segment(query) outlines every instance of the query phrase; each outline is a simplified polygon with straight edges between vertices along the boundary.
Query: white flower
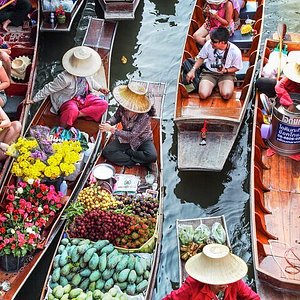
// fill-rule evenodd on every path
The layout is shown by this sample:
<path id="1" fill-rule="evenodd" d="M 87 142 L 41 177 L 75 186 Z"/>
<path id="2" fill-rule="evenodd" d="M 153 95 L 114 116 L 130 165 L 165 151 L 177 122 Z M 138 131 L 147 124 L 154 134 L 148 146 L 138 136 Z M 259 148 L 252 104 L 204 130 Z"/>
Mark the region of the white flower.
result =
<path id="1" fill-rule="evenodd" d="M 28 184 L 32 185 L 34 183 L 34 179 L 30 178 L 27 180 Z"/>
<path id="2" fill-rule="evenodd" d="M 31 233 L 33 233 L 33 231 L 31 227 L 27 227 L 26 232 L 30 234 Z"/>
<path id="3" fill-rule="evenodd" d="M 14 231 L 16 230 L 12 229 L 10 230 L 11 234 L 14 234 L 16 232 Z"/>
<path id="4" fill-rule="evenodd" d="M 23 188 L 21 187 L 20 186 L 17 190 L 18 193 L 21 194 L 23 193 Z"/>
<path id="5" fill-rule="evenodd" d="M 42 207 L 38 207 L 38 211 L 41 212 L 43 211 L 43 208 Z"/>

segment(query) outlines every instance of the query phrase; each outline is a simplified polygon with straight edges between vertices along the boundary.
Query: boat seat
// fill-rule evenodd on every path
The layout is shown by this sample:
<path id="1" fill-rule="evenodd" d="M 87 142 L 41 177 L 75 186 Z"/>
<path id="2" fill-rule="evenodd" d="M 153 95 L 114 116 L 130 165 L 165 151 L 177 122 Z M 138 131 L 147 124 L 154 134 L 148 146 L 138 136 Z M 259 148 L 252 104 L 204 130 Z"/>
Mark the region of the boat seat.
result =
<path id="1" fill-rule="evenodd" d="M 19 104 L 23 101 L 24 97 L 22 96 L 15 96 L 17 95 L 11 96 L 7 95 L 7 102 L 5 106 L 3 108 L 5 112 L 8 116 L 11 121 L 17 120 L 19 118 L 19 114 L 18 110 Z"/>
<path id="2" fill-rule="evenodd" d="M 229 38 L 229 41 L 233 43 L 239 48 L 242 50 L 240 51 L 246 51 L 250 49 L 253 40 L 253 36 L 249 34 L 245 35 L 242 35 L 240 30 L 235 30 L 233 35 Z"/>
<path id="3" fill-rule="evenodd" d="M 253 19 L 254 19 L 255 14 L 257 9 L 257 2 L 252 1 L 248 1 L 245 7 L 241 9 L 240 14 L 240 19 L 245 20 L 248 18 Z"/>
<path id="4" fill-rule="evenodd" d="M 250 65 L 249 61 L 243 61 L 243 66 L 241 70 L 240 68 L 240 70 L 236 72 L 236 75 L 237 81 L 243 81 L 245 77 L 247 71 Z"/>

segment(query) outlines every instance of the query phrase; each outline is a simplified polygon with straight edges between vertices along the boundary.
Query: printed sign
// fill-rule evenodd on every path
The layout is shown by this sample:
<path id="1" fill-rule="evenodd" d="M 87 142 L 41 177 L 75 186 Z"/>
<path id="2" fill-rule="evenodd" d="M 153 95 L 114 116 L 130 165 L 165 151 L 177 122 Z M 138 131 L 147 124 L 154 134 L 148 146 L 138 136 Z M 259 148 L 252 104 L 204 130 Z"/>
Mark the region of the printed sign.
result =
<path id="1" fill-rule="evenodd" d="M 291 126 L 279 123 L 279 125 L 277 129 L 276 138 L 277 141 L 287 144 L 300 144 L 300 127 Z"/>

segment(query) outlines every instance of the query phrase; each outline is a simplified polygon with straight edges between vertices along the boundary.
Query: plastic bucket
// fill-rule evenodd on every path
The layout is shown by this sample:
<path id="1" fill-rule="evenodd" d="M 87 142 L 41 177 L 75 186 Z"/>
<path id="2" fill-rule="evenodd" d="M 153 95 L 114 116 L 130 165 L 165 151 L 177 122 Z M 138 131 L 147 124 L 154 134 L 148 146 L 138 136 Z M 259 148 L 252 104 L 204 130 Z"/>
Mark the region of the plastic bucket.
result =
<path id="1" fill-rule="evenodd" d="M 290 111 L 281 106 L 277 98 L 277 104 L 274 106 L 273 111 L 271 124 L 272 126 L 272 131 L 270 136 L 268 140 L 268 144 L 277 152 L 282 155 L 288 156 L 300 153 L 300 110 Z M 295 107 L 300 104 L 300 94 L 291 94 Z"/>

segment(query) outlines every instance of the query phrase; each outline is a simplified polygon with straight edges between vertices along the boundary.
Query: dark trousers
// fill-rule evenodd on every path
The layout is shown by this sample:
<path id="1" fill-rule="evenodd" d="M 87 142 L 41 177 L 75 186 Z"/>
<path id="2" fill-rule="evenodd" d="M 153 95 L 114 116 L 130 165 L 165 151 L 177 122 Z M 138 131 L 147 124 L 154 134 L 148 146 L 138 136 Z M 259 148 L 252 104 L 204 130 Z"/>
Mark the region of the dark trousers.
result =
<path id="1" fill-rule="evenodd" d="M 144 165 L 149 165 L 157 160 L 157 153 L 153 141 L 149 140 L 144 142 L 136 151 L 132 150 L 129 143 L 120 143 L 118 139 L 116 138 L 104 148 L 103 152 L 103 156 L 109 161 L 117 165 L 126 166 L 133 166 L 138 163 Z"/>
<path id="2" fill-rule="evenodd" d="M 25 20 L 28 13 L 30 12 L 31 8 L 31 4 L 29 0 L 17 0 L 16 6 L 10 5 L 7 7 L 0 11 L 0 23 L 4 22 L 4 21 L 9 19 L 14 26 L 18 26 L 22 25 L 24 20 Z"/>
<path id="3" fill-rule="evenodd" d="M 276 96 L 275 87 L 277 82 L 276 79 L 266 78 L 260 77 L 256 82 L 256 87 L 260 93 L 262 93 L 269 97 L 274 97 Z"/>

